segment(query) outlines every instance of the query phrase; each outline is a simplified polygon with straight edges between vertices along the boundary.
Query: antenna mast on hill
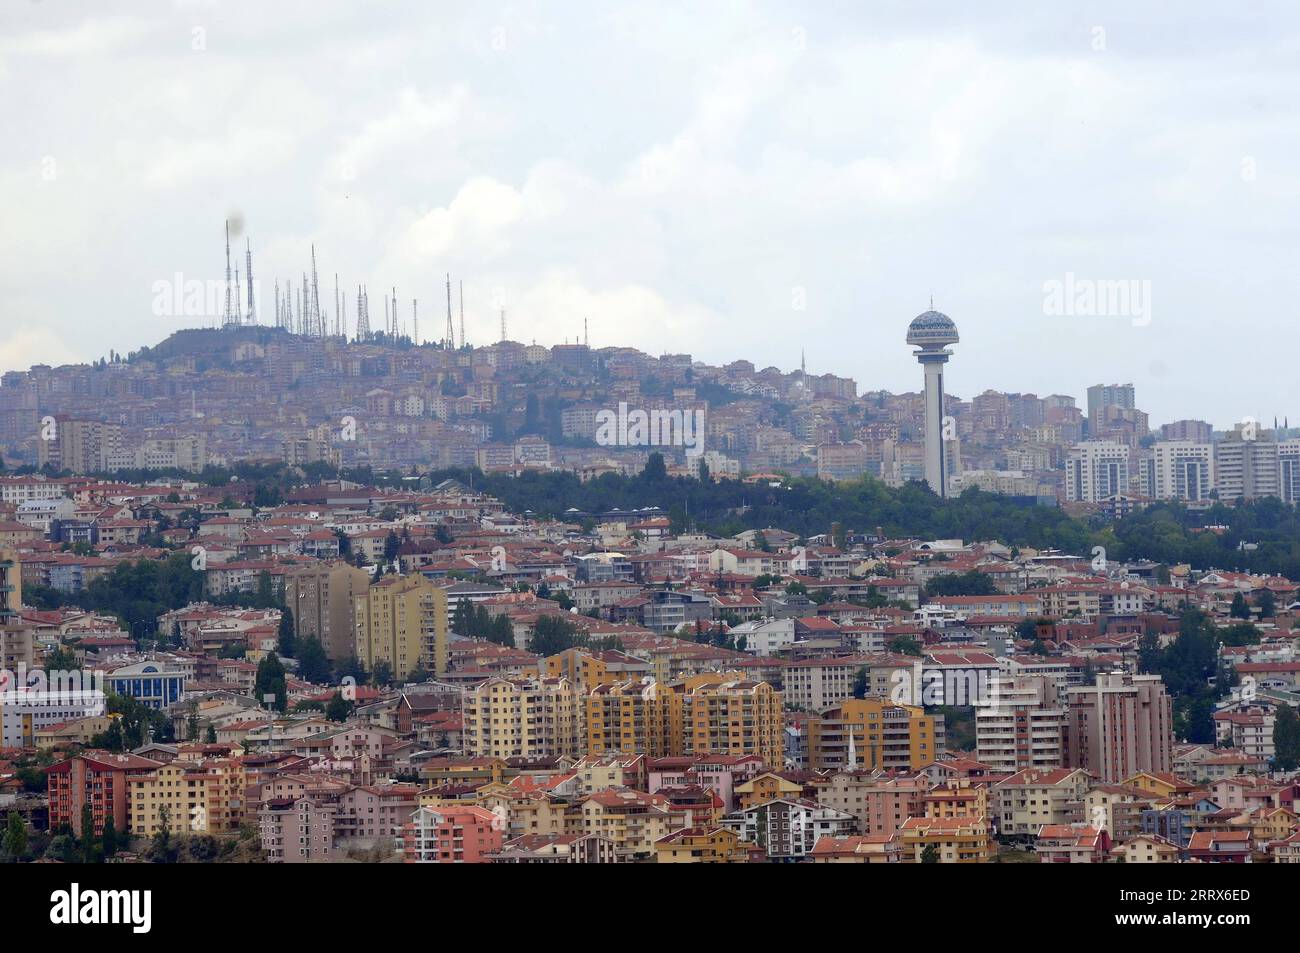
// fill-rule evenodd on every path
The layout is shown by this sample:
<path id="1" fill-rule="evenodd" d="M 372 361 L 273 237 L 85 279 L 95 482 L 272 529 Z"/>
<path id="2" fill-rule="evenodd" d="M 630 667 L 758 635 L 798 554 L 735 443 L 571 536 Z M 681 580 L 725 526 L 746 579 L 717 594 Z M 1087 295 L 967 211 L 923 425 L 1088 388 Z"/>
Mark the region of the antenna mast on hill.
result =
<path id="1" fill-rule="evenodd" d="M 455 332 L 453 322 L 450 276 L 448 272 L 446 280 L 447 317 L 446 334 L 444 340 L 444 344 L 447 349 L 454 349 L 455 345 Z"/>

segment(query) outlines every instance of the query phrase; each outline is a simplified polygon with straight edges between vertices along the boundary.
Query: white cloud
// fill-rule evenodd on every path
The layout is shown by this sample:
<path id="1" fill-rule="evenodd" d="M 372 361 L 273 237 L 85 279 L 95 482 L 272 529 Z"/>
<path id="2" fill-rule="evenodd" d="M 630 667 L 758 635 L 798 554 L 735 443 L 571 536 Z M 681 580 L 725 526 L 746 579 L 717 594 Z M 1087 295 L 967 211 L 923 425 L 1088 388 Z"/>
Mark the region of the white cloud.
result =
<path id="1" fill-rule="evenodd" d="M 26 368 L 37 363 L 55 365 L 77 361 L 76 353 L 69 348 L 61 337 L 48 329 L 28 326 L 17 330 L 0 340 L 0 368 Z"/>

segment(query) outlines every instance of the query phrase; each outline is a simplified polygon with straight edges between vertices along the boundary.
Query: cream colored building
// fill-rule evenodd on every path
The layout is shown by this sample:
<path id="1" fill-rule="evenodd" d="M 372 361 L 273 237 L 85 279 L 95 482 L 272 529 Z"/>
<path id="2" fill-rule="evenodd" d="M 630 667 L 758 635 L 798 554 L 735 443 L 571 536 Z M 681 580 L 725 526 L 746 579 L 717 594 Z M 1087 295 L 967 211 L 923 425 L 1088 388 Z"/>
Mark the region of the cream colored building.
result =
<path id="1" fill-rule="evenodd" d="M 236 830 L 244 816 L 244 790 L 248 779 L 240 761 L 223 759 L 203 762 L 175 761 L 148 773 L 128 777 L 128 829 L 134 836 L 153 837 L 165 824 L 172 833 L 214 833 Z"/>
<path id="2" fill-rule="evenodd" d="M 430 672 L 441 675 L 447 671 L 448 635 L 446 593 L 421 574 L 405 576 L 386 576 L 369 586 L 365 594 L 358 596 L 355 603 L 356 629 L 355 655 L 367 671 L 373 671 L 378 662 L 389 665 L 395 678 L 405 678 L 421 664 Z"/>
<path id="3" fill-rule="evenodd" d="M 494 677 L 466 690 L 463 696 L 463 745 L 468 756 L 508 758 L 579 757 L 582 753 L 582 701 L 566 678 L 517 679 Z"/>

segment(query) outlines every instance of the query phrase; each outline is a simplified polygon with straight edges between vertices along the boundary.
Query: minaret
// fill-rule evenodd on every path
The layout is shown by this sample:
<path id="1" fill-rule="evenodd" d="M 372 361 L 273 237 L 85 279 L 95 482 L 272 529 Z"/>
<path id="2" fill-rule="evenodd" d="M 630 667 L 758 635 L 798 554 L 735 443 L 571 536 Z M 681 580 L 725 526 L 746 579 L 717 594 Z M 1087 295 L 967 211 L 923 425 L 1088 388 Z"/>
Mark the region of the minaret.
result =
<path id="1" fill-rule="evenodd" d="M 932 491 L 941 497 L 947 496 L 947 464 L 943 438 L 944 434 L 943 380 L 944 368 L 952 353 L 947 346 L 958 342 L 959 338 L 955 324 L 948 316 L 930 309 L 914 318 L 909 326 L 906 340 L 908 344 L 920 348 L 914 354 L 924 370 L 925 385 L 924 396 L 925 417 L 924 432 L 924 453 L 925 478 Z"/>
<path id="2" fill-rule="evenodd" d="M 253 279 L 253 273 L 251 257 L 251 243 L 246 237 L 246 263 L 245 276 L 247 283 L 247 312 L 245 320 L 248 324 L 257 324 Z"/>

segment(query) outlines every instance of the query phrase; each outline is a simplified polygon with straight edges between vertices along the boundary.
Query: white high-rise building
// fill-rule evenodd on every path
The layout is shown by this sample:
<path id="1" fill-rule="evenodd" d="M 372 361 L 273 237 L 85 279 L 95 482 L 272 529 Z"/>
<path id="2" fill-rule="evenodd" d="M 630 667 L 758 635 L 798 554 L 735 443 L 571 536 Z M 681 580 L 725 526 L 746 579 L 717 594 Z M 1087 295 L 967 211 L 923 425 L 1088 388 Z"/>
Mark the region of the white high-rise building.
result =
<path id="1" fill-rule="evenodd" d="M 999 675 L 989 705 L 976 707 L 977 760 L 1002 772 L 1010 773 L 1027 768 L 1051 769 L 1064 766 L 1066 723 L 1066 710 L 1054 679 L 1046 676 L 1013 676 Z"/>
<path id="2" fill-rule="evenodd" d="M 1154 480 L 1150 495 L 1158 499 L 1174 499 L 1186 501 L 1197 501 L 1209 499 L 1214 485 L 1214 453 L 1212 444 L 1181 440 L 1157 442 L 1152 449 Z"/>
<path id="3" fill-rule="evenodd" d="M 958 342 L 959 338 L 955 324 L 947 315 L 931 310 L 919 315 L 910 322 L 906 340 L 908 344 L 919 348 L 915 355 L 924 370 L 925 383 L 924 398 L 925 403 L 924 464 L 925 479 L 933 492 L 942 497 L 947 496 L 948 461 L 944 449 L 944 436 L 956 440 L 955 427 L 952 433 L 945 434 L 943 402 L 943 369 L 952 353 L 947 346 Z"/>
<path id="4" fill-rule="evenodd" d="M 1067 499 L 1072 502 L 1099 503 L 1120 494 L 1130 493 L 1130 448 L 1126 445 L 1108 441 L 1083 441 L 1070 449 L 1066 469 L 1066 485 Z"/>
<path id="5" fill-rule="evenodd" d="M 1219 499 L 1230 502 L 1239 499 L 1249 500 L 1280 495 L 1280 470 L 1279 443 L 1262 438 L 1250 439 L 1247 431 L 1237 429 L 1215 444 L 1214 457 L 1215 483 Z"/>

